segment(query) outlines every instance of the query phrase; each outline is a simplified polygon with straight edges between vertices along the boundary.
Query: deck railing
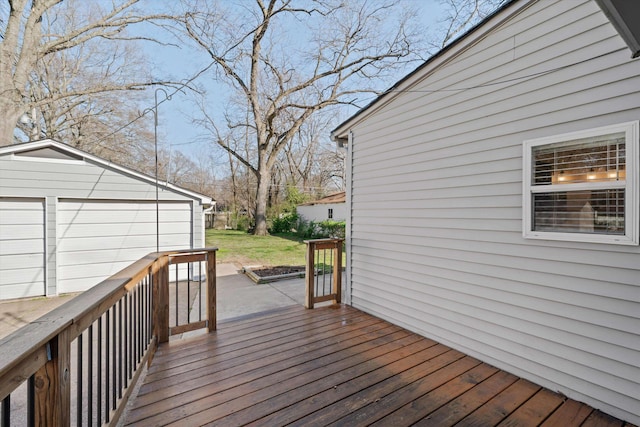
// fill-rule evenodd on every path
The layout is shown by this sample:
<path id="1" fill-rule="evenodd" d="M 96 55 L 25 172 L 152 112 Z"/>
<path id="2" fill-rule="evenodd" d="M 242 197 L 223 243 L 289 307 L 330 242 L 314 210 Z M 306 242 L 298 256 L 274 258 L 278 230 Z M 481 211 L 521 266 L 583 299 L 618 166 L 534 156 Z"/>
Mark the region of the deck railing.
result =
<path id="1" fill-rule="evenodd" d="M 169 336 L 201 328 L 216 329 L 216 312 L 215 247 L 198 250 L 185 250 L 150 254 L 134 263 L 63 305 L 1 340 L 0 347 L 0 426 L 19 425 L 67 426 L 72 425 L 115 425 L 122 413 L 133 388 L 146 363 L 150 363 L 159 343 L 169 341 Z M 204 292 L 206 305 L 204 319 L 202 313 Z M 192 310 L 198 312 L 197 320 Z"/>
<path id="2" fill-rule="evenodd" d="M 307 244 L 306 261 L 306 287 L 305 308 L 313 308 L 314 304 L 327 301 L 332 301 L 335 303 L 341 303 L 342 269 L 343 245 L 344 239 L 316 239 L 303 241 Z"/>

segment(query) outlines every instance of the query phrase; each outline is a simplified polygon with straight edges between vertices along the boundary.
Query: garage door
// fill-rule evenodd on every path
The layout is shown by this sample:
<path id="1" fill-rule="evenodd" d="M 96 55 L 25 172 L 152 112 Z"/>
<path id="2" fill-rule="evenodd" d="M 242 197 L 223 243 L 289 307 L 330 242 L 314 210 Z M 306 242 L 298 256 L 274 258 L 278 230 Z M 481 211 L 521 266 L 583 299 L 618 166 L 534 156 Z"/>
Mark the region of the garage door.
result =
<path id="1" fill-rule="evenodd" d="M 8 299 L 41 296 L 45 294 L 45 232 L 44 221 L 45 215 L 44 200 L 36 199 L 0 198 L 0 299 Z"/>
<path id="2" fill-rule="evenodd" d="M 57 217 L 58 258 L 57 281 L 59 293 L 85 291 L 145 255 L 156 250 L 156 202 L 59 200 Z M 162 202 L 160 206 L 160 250 L 187 249 L 191 247 L 192 219 L 191 203 L 176 203 Z"/>

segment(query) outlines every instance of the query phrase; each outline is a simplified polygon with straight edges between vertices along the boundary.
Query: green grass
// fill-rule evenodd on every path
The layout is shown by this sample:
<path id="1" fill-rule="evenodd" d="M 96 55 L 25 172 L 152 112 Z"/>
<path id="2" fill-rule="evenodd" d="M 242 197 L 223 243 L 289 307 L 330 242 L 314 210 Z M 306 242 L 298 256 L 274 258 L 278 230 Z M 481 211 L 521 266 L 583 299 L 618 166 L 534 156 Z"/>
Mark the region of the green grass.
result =
<path id="1" fill-rule="evenodd" d="M 242 231 L 228 230 L 219 230 L 207 229 L 206 234 L 206 243 L 208 247 L 218 247 L 217 262 L 234 263 L 241 265 L 267 265 L 271 266 L 288 265 L 304 265 L 306 246 L 300 239 L 292 235 L 255 236 Z"/>

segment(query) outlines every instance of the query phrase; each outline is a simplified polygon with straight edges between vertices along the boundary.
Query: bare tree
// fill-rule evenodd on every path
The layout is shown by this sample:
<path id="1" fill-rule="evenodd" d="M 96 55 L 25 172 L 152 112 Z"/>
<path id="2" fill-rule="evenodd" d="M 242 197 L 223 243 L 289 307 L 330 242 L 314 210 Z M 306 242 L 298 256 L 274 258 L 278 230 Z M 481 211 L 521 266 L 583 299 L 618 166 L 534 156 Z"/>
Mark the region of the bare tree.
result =
<path id="1" fill-rule="evenodd" d="M 134 7 L 138 0 L 109 1 L 110 8 L 103 8 L 103 3 L 54 0 L 10 0 L 8 10 L 2 10 L 3 16 L 0 20 L 0 146 L 10 144 L 13 140 L 13 134 L 20 117 L 26 112 L 37 112 L 31 117 L 35 123 L 33 135 L 41 136 L 40 130 L 53 131 L 56 126 L 61 124 L 58 117 L 32 117 L 40 110 L 49 112 L 52 104 L 66 102 L 66 108 L 70 111 L 83 103 L 89 95 L 114 91 L 140 89 L 154 83 L 148 79 L 136 82 L 130 80 L 98 79 L 79 86 L 69 84 L 70 73 L 79 71 L 68 62 L 73 55 L 77 55 L 93 41 L 100 40 L 103 49 L 113 41 L 133 39 L 125 30 L 129 25 L 153 19 L 166 18 L 166 16 L 140 14 Z M 115 60 L 109 64 L 104 64 L 106 69 L 112 72 L 121 65 Z M 46 123 L 49 128 L 37 129 L 42 123 Z M 53 74 L 46 77 L 46 71 Z M 87 63 L 78 65 L 84 68 Z"/>
<path id="2" fill-rule="evenodd" d="M 225 8 L 222 2 L 184 0 L 188 11 L 181 22 L 187 34 L 218 66 L 217 78 L 226 82 L 244 107 L 230 106 L 224 119 L 229 129 L 243 128 L 253 141 L 252 158 L 228 143 L 230 139 L 216 134 L 217 143 L 247 168 L 256 178 L 255 235 L 267 235 L 267 203 L 273 171 L 280 153 L 295 137 L 301 127 L 314 112 L 333 106 L 353 103 L 359 93 L 375 91 L 375 84 L 411 59 L 413 38 L 416 34 L 409 31 L 397 1 L 356 1 L 346 2 L 334 0 L 294 2 L 290 0 L 255 0 L 252 5 L 244 1 L 240 6 Z M 249 122 L 244 117 L 240 112 L 249 112 Z M 214 124 L 223 120 L 210 118 Z"/>
<path id="3" fill-rule="evenodd" d="M 336 115 L 323 112 L 318 112 L 311 117 L 301 126 L 296 137 L 292 139 L 281 155 L 283 164 L 286 165 L 287 179 L 287 184 L 296 186 L 304 192 L 309 194 L 313 197 L 323 197 L 327 191 L 334 191 L 343 187 L 342 183 L 336 184 L 334 177 L 343 176 L 344 162 L 344 157 L 339 155 L 335 144 L 328 139 L 328 134 L 326 130 L 331 128 L 336 119 Z"/>
<path id="4" fill-rule="evenodd" d="M 441 22 L 442 28 L 433 34 L 433 40 L 431 44 L 438 50 L 443 48 L 477 23 L 496 10 L 500 5 L 504 4 L 507 0 L 441 0 L 442 4 L 445 10 L 445 15 Z"/>

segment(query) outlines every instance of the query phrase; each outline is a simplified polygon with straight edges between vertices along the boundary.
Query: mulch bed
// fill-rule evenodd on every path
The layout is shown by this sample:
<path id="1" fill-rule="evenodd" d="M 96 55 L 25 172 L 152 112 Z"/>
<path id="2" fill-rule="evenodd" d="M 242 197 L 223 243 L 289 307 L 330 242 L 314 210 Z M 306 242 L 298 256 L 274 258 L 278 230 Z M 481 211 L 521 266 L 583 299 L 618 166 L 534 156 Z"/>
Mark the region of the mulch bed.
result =
<path id="1" fill-rule="evenodd" d="M 265 277 L 276 276 L 295 273 L 305 273 L 305 266 L 276 266 L 274 267 L 266 267 L 250 270 L 255 274 L 260 277 Z"/>

